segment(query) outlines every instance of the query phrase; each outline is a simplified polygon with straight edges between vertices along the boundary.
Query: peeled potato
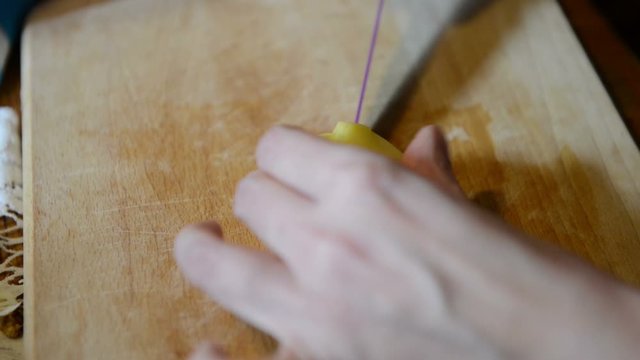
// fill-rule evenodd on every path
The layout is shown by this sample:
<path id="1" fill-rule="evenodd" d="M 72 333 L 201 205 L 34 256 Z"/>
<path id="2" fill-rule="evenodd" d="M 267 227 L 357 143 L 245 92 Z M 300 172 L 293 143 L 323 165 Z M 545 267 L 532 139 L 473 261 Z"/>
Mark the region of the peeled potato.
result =
<path id="1" fill-rule="evenodd" d="M 402 156 L 402 153 L 390 143 L 367 127 L 363 125 L 349 122 L 339 122 L 334 129 L 332 133 L 328 134 L 323 134 L 322 136 L 327 139 L 337 143 L 356 146 L 386 156 L 395 160 L 400 160 Z"/>

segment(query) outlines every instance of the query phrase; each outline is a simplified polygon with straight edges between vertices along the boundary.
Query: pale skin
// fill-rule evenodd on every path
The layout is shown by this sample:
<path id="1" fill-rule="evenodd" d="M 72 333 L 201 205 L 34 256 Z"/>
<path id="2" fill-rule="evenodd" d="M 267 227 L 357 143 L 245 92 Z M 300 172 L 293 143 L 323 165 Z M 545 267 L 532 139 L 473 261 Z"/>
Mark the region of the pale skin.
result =
<path id="1" fill-rule="evenodd" d="M 186 227 L 178 236 L 175 247 L 177 261 L 187 279 L 233 313 L 275 337 L 281 346 L 274 358 L 327 359 L 595 359 L 638 359 L 640 355 L 640 292 L 597 271 L 576 258 L 535 239 L 528 238 L 466 200 L 451 171 L 446 144 L 441 132 L 434 126 L 421 129 L 405 153 L 401 164 L 359 149 L 334 144 L 297 129 L 278 127 L 269 131 L 259 143 L 256 154 L 258 170 L 239 182 L 234 202 L 234 213 L 262 240 L 272 253 L 259 252 L 225 243 L 220 227 L 214 222 Z M 192 359 L 225 359 L 224 350 L 206 343 L 193 354 Z"/>

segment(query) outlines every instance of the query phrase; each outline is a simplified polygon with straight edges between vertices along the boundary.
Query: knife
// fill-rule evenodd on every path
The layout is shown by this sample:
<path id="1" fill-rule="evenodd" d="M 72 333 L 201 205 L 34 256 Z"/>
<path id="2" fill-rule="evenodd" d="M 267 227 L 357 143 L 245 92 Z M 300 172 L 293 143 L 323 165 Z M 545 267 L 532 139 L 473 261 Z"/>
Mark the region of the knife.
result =
<path id="1" fill-rule="evenodd" d="M 401 31 L 402 42 L 383 80 L 371 116 L 363 119 L 362 112 L 383 12 L 386 0 L 378 0 L 376 15 L 355 118 L 353 122 L 339 121 L 332 133 L 322 134 L 325 138 L 334 142 L 364 148 L 395 160 L 401 159 L 402 153 L 384 138 L 397 116 L 397 112 L 417 79 L 420 71 L 430 55 L 440 36 L 453 21 L 467 18 L 490 0 L 396 0 L 391 3 L 396 7 L 393 14 L 399 17 L 397 22 Z"/>
<path id="2" fill-rule="evenodd" d="M 396 19 L 402 38 L 390 67 L 385 75 L 370 114 L 361 123 L 380 134 L 386 134 L 391 126 L 403 101 L 414 86 L 420 72 L 429 58 L 443 33 L 455 22 L 469 18 L 479 10 L 489 0 L 397 0 L 388 2 Z"/>

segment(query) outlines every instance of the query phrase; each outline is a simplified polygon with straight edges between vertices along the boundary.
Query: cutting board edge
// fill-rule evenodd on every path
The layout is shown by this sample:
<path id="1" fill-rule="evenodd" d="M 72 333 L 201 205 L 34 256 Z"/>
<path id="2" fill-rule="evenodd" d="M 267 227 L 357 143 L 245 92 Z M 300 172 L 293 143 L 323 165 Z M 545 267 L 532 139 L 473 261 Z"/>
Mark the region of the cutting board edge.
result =
<path id="1" fill-rule="evenodd" d="M 24 256 L 23 260 L 24 272 L 24 359 L 35 359 L 35 295 L 34 276 L 35 272 L 34 265 L 34 227 L 33 176 L 32 127 L 33 111 L 31 66 L 30 58 L 31 32 L 28 24 L 23 33 L 21 51 L 21 71 L 22 85 L 20 93 L 22 106 L 22 143 L 23 165 L 23 197 L 24 215 L 23 220 Z"/>

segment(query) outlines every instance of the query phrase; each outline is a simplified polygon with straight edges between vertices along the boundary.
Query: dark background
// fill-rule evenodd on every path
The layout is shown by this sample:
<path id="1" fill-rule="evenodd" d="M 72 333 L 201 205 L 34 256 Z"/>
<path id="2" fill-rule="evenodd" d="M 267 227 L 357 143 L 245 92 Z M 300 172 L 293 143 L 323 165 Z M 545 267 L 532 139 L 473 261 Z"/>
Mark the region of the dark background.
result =
<path id="1" fill-rule="evenodd" d="M 640 0 L 558 0 L 595 69 L 600 77 L 637 145 L 640 147 Z"/>
<path id="2" fill-rule="evenodd" d="M 640 0 L 591 0 L 592 2 L 604 17 L 608 19 L 614 28 L 616 32 L 621 38 L 634 52 L 636 56 L 640 56 Z"/>

